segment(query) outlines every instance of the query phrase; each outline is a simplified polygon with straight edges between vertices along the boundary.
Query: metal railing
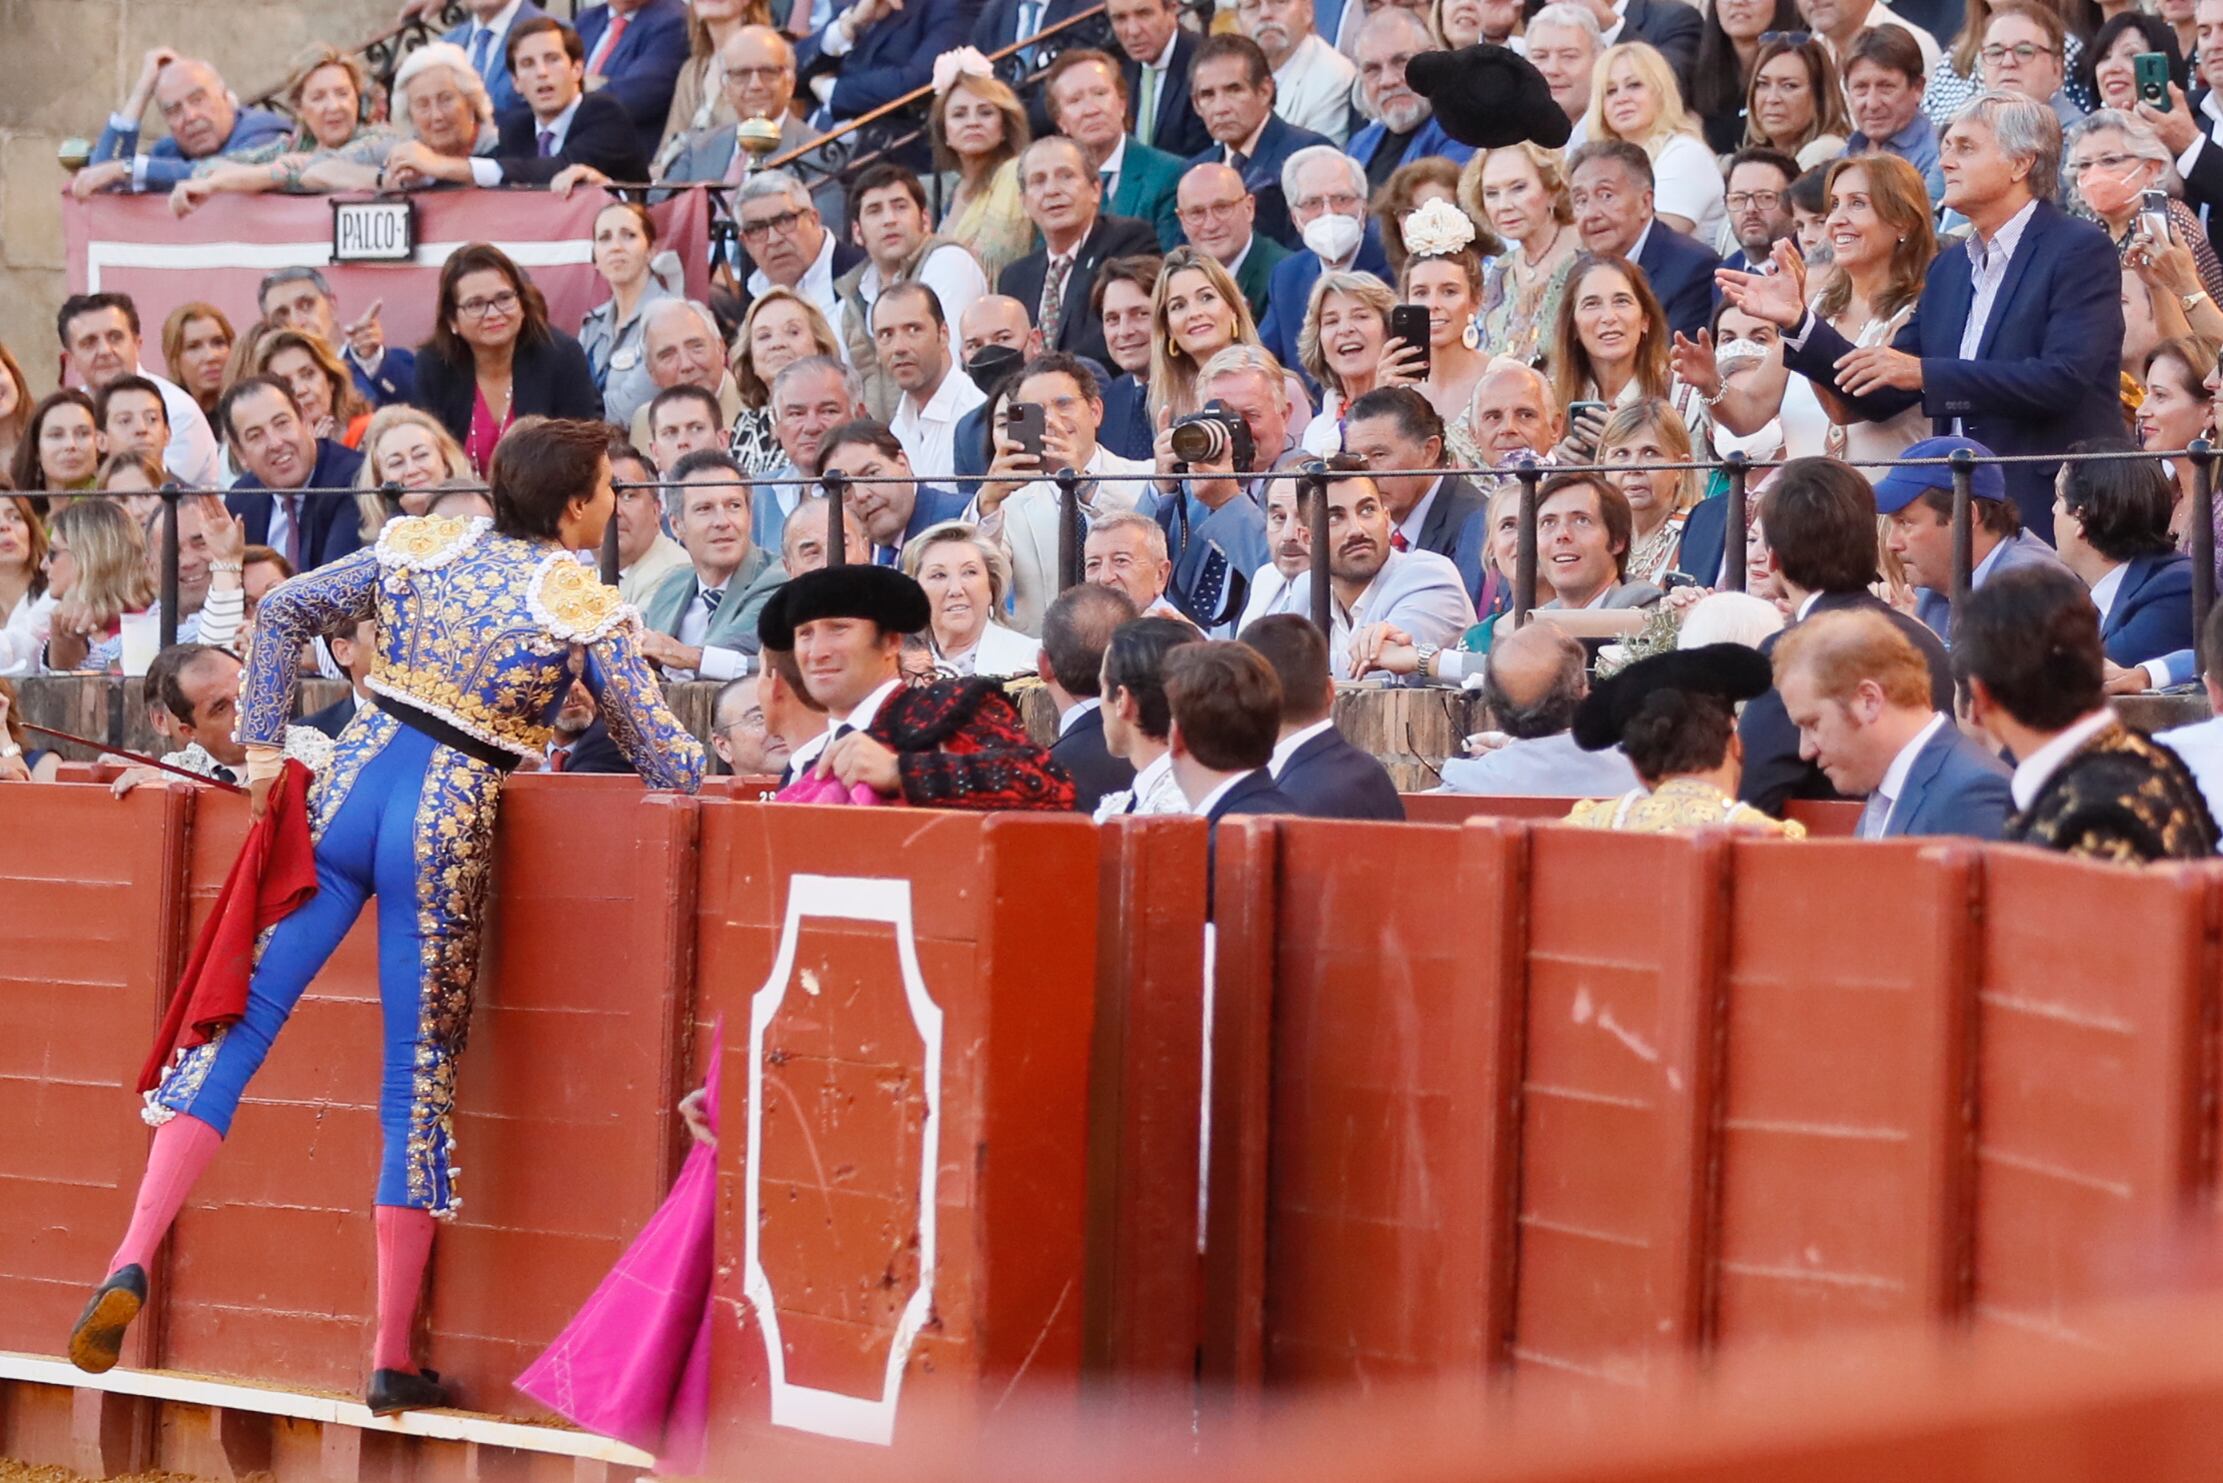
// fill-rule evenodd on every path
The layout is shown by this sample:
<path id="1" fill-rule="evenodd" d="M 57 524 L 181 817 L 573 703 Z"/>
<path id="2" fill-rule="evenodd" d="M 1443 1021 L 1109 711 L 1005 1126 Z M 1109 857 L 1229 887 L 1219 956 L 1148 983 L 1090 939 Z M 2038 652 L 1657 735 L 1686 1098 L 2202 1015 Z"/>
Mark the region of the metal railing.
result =
<path id="1" fill-rule="evenodd" d="M 460 0 L 443 0 L 435 11 L 413 17 L 346 49 L 362 61 L 381 95 L 388 94 L 400 65 L 409 53 L 466 21 L 468 15 Z M 247 99 L 247 105 L 291 113 L 283 94 L 286 83 L 284 79 L 273 87 Z"/>
<path id="2" fill-rule="evenodd" d="M 1957 609 L 1970 593 L 1974 546 L 1973 478 L 1979 467 L 2140 460 L 2189 460 L 2194 471 L 2189 551 L 2193 585 L 2193 641 L 2202 633 L 2216 598 L 2214 503 L 2215 445 L 2204 438 L 2178 450 L 2113 450 L 2067 455 L 1996 455 L 1982 459 L 1960 449 L 1947 458 L 1842 461 L 1857 469 L 1945 467 L 1952 476 L 1953 585 L 1949 596 Z M 1728 483 L 1721 590 L 1746 590 L 1751 477 L 1781 467 L 1784 461 L 1755 462 L 1735 453 L 1723 459 L 1674 462 L 1558 465 L 1524 462 L 1509 467 L 1455 466 L 1364 471 L 1371 478 L 1465 475 L 1494 483 L 1514 478 L 1522 491 L 1512 604 L 1517 623 L 1535 609 L 1539 579 L 1538 504 L 1542 483 L 1563 473 L 1607 477 L 1628 472 L 1722 473 Z M 620 492 L 702 486 L 784 488 L 811 482 L 826 497 L 829 512 L 828 562 L 839 566 L 845 559 L 848 495 L 854 487 L 872 485 L 977 486 L 988 482 L 1055 485 L 1059 496 L 1058 591 L 1080 584 L 1085 521 L 1080 484 L 1179 482 L 1193 477 L 1185 471 L 1088 475 L 1068 468 L 1015 480 L 1003 475 L 948 475 L 936 481 L 913 475 L 855 476 L 833 469 L 810 479 L 770 475 L 617 482 Z M 1327 484 L 1341 475 L 1315 459 L 1303 465 L 1239 477 L 1300 480 L 1312 562 L 1312 616 L 1324 633 L 1330 632 Z M 175 643 L 179 611 L 179 502 L 213 491 L 162 490 L 161 643 Z M 351 498 L 373 492 L 396 506 L 405 491 L 391 483 L 374 490 L 351 487 L 315 487 L 286 491 L 252 490 L 245 493 Z M 616 586 L 620 573 L 617 523 L 614 516 L 605 529 L 598 568 L 604 581 Z M 438 491 L 492 494 L 486 483 L 452 482 Z M 84 498 L 84 491 L 25 491 L 50 497 Z"/>

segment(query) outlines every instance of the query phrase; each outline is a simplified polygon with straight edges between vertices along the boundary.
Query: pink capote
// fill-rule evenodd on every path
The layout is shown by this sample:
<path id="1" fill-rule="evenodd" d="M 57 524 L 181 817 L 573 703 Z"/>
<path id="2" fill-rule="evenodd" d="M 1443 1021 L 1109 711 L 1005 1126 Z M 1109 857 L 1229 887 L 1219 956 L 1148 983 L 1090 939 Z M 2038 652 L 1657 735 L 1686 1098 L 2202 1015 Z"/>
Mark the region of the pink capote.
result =
<path id="1" fill-rule="evenodd" d="M 664 1203 L 563 1332 L 514 1385 L 584 1429 L 657 1454 L 656 1472 L 680 1475 L 698 1475 L 704 1462 L 708 1407 L 717 1150 L 714 1145 L 694 1144 Z M 714 1032 L 704 1111 L 713 1133 L 719 1129 L 722 1020 Z"/>
<path id="2" fill-rule="evenodd" d="M 833 776 L 819 777 L 813 772 L 806 772 L 775 794 L 773 801 L 825 804 L 880 805 L 898 801 L 884 797 L 868 785 L 862 783 L 846 787 Z"/>

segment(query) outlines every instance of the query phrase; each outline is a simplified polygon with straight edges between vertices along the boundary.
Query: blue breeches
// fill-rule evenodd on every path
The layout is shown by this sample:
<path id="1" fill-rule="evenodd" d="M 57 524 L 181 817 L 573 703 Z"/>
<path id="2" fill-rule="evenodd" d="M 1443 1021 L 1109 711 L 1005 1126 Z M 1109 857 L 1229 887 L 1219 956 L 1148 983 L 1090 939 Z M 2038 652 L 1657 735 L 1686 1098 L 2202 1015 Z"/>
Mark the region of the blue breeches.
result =
<path id="1" fill-rule="evenodd" d="M 152 1121 L 183 1111 L 227 1134 L 240 1099 L 306 988 L 354 923 L 369 896 L 377 897 L 377 939 L 384 1056 L 379 1111 L 384 1146 L 376 1203 L 449 1213 L 457 1204 L 451 1163 L 455 1060 L 465 1037 L 476 973 L 495 814 L 502 774 L 380 714 L 366 711 L 343 735 L 330 771 L 310 794 L 319 891 L 260 941 L 244 1018 L 177 1061 L 148 1100 Z"/>

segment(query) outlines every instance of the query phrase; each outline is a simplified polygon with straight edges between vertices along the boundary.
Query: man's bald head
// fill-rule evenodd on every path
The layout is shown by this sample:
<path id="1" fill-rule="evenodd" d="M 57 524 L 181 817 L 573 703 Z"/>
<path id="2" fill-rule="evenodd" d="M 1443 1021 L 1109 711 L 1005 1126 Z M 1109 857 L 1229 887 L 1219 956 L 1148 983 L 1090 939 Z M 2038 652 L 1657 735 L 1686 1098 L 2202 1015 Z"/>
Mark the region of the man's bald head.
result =
<path id="1" fill-rule="evenodd" d="M 1484 698 L 1496 727 L 1516 739 L 1536 739 L 1570 730 L 1576 708 L 1587 693 L 1586 657 L 1580 644 L 1548 621 L 1533 621 L 1492 644 L 1483 690 Z"/>
<path id="2" fill-rule="evenodd" d="M 962 360 L 969 360 L 980 349 L 988 345 L 1002 345 L 1021 352 L 1028 360 L 1039 352 L 1039 345 L 1029 345 L 1034 332 L 1028 307 L 1016 298 L 998 293 L 979 296 L 961 315 L 958 327 Z"/>
<path id="3" fill-rule="evenodd" d="M 1473 388 L 1469 421 L 1474 437 L 1493 465 L 1519 453 L 1545 454 L 1558 442 L 1562 432 L 1560 413 L 1549 380 L 1534 368 L 1510 357 L 1494 358 Z"/>
<path id="4" fill-rule="evenodd" d="M 153 96 L 166 127 L 186 159 L 202 159 L 219 153 L 228 141 L 236 123 L 236 107 L 220 74 L 206 61 L 181 56 L 163 68 L 157 79 Z"/>

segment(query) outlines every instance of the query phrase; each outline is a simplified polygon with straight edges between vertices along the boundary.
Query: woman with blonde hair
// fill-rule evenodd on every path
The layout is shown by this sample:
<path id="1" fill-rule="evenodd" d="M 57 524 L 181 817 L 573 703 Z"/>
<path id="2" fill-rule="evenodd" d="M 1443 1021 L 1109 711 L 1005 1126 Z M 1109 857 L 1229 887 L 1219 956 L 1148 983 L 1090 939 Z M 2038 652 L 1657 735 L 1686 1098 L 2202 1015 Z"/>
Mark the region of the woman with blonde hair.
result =
<path id="1" fill-rule="evenodd" d="M 1391 364 L 1386 351 L 1389 312 L 1397 303 L 1393 289 L 1369 272 L 1324 270 L 1313 286 L 1298 339 L 1299 363 L 1324 391 L 1322 410 L 1305 429 L 1300 442 L 1308 452 L 1323 455 L 1342 451 L 1342 410 L 1380 385 L 1411 384 L 1412 378 Z"/>
<path id="2" fill-rule="evenodd" d="M 1226 268 L 1202 250 L 1184 244 L 1165 255 L 1151 304 L 1153 328 L 1148 403 L 1155 426 L 1195 413 L 1200 404 L 1194 388 L 1198 374 L 1213 355 L 1233 344 L 1261 344 L 1247 302 Z"/>
<path id="3" fill-rule="evenodd" d="M 1825 227 L 1833 257 L 1809 303 L 1815 313 L 1857 346 L 1889 346 L 1916 308 L 1936 246 L 1926 186 L 1918 170 L 1900 157 L 1878 154 L 1838 161 L 1827 174 L 1828 215 Z M 1930 418 L 1918 403 L 1885 423 L 1859 420 L 1834 392 L 1803 376 L 1790 376 L 1778 403 L 1756 388 L 1725 387 L 1712 342 L 1702 333 L 1695 343 L 1678 339 L 1673 356 L 1678 375 L 1708 399 L 1713 421 L 1735 435 L 1749 436 L 1780 415 L 1786 457 L 1826 455 L 1857 461 L 1891 459 L 1930 432 Z M 1807 301 L 1808 281 L 1804 259 L 1787 243 L 1777 244 L 1772 273 L 1784 275 L 1777 292 Z"/>
<path id="4" fill-rule="evenodd" d="M 692 0 L 688 7 L 689 54 L 677 77 L 651 176 L 661 179 L 688 135 L 737 123 L 736 113 L 726 94 L 722 47 L 742 26 L 771 23 L 768 0 Z"/>
<path id="5" fill-rule="evenodd" d="M 1645 42 L 1624 42 L 1607 48 L 1595 63 L 1590 106 L 1584 122 L 1585 140 L 1619 139 L 1643 148 L 1653 164 L 1655 213 L 1667 226 L 1708 243 L 1715 239 L 1725 219 L 1724 181 L 1713 155 L 1705 144 L 1699 122 L 1686 110 L 1674 72 L 1659 51 Z"/>
<path id="6" fill-rule="evenodd" d="M 124 616 L 145 614 L 157 598 L 142 530 L 121 505 L 108 499 L 79 500 L 56 514 L 52 522 L 47 562 L 49 590 L 56 600 L 46 658 L 48 672 L 95 670 L 119 672 L 122 650 L 121 623 Z"/>
<path id="7" fill-rule="evenodd" d="M 292 389 L 303 423 L 314 437 L 329 439 L 357 449 L 369 423 L 370 407 L 357 389 L 346 365 L 320 338 L 294 329 L 280 329 L 263 339 L 258 349 L 256 371 L 282 380 Z"/>
<path id="8" fill-rule="evenodd" d="M 1608 418 L 1600 438 L 1595 461 L 1612 469 L 1608 477 L 1627 499 L 1632 516 L 1625 580 L 1660 586 L 1665 573 L 1676 568 L 1683 525 L 1689 510 L 1698 503 L 1701 493 L 1697 469 L 1663 470 L 1647 466 L 1693 461 L 1693 444 L 1684 421 L 1666 401 L 1645 398 L 1621 407 Z"/>
<path id="9" fill-rule="evenodd" d="M 784 465 L 785 454 L 776 437 L 771 406 L 771 388 L 776 374 L 794 361 L 816 355 L 841 359 L 841 347 L 832 325 L 816 305 L 790 288 L 774 286 L 753 300 L 742 322 L 730 363 L 743 408 L 733 427 L 730 452 L 750 475 L 770 472 Z"/>
<path id="10" fill-rule="evenodd" d="M 903 570 L 919 582 L 930 603 L 929 638 L 939 664 L 960 676 L 1033 674 L 1040 642 L 1003 624 L 1002 617 L 1010 584 L 1009 562 L 1002 551 L 973 525 L 962 521 L 946 521 L 930 527 L 904 547 Z"/>
<path id="11" fill-rule="evenodd" d="M 1507 355 L 1532 364 L 1537 361 L 1556 315 L 1580 242 L 1559 152 L 1526 142 L 1475 153 L 1461 172 L 1457 200 L 1472 220 L 1487 222 L 1508 245 L 1485 263 L 1480 307 L 1476 320 L 1480 348 L 1487 353 Z"/>
<path id="12" fill-rule="evenodd" d="M 356 502 L 360 516 L 363 544 L 371 545 L 387 522 L 399 516 L 425 515 L 432 500 L 445 484 L 476 482 L 465 452 L 443 425 L 428 413 L 411 405 L 398 404 L 379 409 L 369 420 L 360 445 L 364 457 L 358 474 Z"/>
<path id="13" fill-rule="evenodd" d="M 297 55 L 282 94 L 288 113 L 300 122 L 297 131 L 250 150 L 213 157 L 197 165 L 193 176 L 174 187 L 169 200 L 174 214 L 183 217 L 219 193 L 302 192 L 304 170 L 350 146 L 389 147 L 403 137 L 400 130 L 370 120 L 374 85 L 361 59 L 321 42 Z"/>
<path id="14" fill-rule="evenodd" d="M 1768 148 L 1793 157 L 1802 171 L 1842 156 L 1852 130 L 1839 71 L 1822 40 L 1812 37 L 1801 40 L 1796 33 L 1764 40 L 1755 61 L 1747 94 L 1745 147 Z"/>
<path id="15" fill-rule="evenodd" d="M 929 109 L 928 130 L 942 211 L 937 230 L 969 247 L 992 284 L 1004 268 L 1031 252 L 1036 232 L 1021 202 L 1019 160 L 1032 138 L 1024 105 L 975 49 L 964 46 L 935 59 L 934 98 Z"/>
<path id="16" fill-rule="evenodd" d="M 1409 255 L 1399 281 L 1399 300 L 1428 310 L 1430 339 L 1426 347 L 1412 347 L 1393 336 L 1387 364 L 1423 393 L 1444 420 L 1450 463 L 1473 467 L 1485 463 L 1471 431 L 1471 401 L 1490 357 L 1482 352 L 1474 320 L 1481 304 L 1484 273 L 1477 230 L 1465 213 L 1445 201 L 1428 201 L 1402 223 Z M 1425 375 L 1419 375 L 1421 354 L 1425 356 Z"/>
<path id="17" fill-rule="evenodd" d="M 214 425 L 218 403 L 226 383 L 224 366 L 238 337 L 226 315 L 213 304 L 193 300 L 172 310 L 164 322 L 161 341 L 170 379 L 189 393 Z"/>

